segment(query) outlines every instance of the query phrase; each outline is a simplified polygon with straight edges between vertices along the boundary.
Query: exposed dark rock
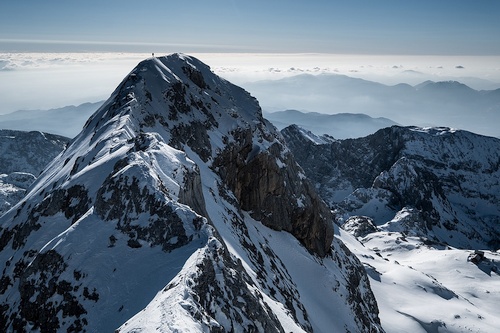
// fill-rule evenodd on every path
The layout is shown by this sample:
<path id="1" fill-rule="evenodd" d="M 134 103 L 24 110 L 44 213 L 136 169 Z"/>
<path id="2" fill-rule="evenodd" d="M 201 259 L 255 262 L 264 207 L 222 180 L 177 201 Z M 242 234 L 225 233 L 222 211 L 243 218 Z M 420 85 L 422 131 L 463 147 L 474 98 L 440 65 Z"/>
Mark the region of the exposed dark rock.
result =
<path id="1" fill-rule="evenodd" d="M 179 202 L 185 204 L 189 206 L 197 213 L 202 216 L 207 217 L 209 216 L 206 209 L 205 200 L 203 196 L 203 191 L 202 187 L 201 178 L 199 173 L 196 169 L 196 171 L 186 173 L 184 179 L 184 186 L 180 189 L 179 194 Z"/>
<path id="2" fill-rule="evenodd" d="M 343 270 L 345 273 L 345 281 L 347 281 L 348 305 L 355 314 L 355 319 L 358 325 L 360 332 L 383 332 L 380 325 L 380 320 L 378 316 L 379 310 L 375 297 L 371 289 L 367 274 L 358 258 L 352 254 L 348 248 L 341 242 L 334 242 L 333 258 Z"/>
<path id="3" fill-rule="evenodd" d="M 308 139 L 302 130 L 294 125 L 281 130 L 295 157 L 326 202 L 343 216 L 358 215 L 360 211 L 371 211 L 376 225 L 384 224 L 400 211 L 411 214 L 398 214 L 404 231 L 461 248 L 489 248 L 495 251 L 496 240 L 500 239 L 500 195 L 500 189 L 497 179 L 500 174 L 499 163 L 500 140 L 462 131 L 457 131 L 446 128 L 393 127 L 380 130 L 364 138 L 339 140 L 323 137 L 323 143 L 319 144 Z M 470 206 L 483 205 L 491 207 L 485 214 Z M 464 236 L 450 238 L 446 235 L 450 230 Z M 387 212 L 378 216 L 376 212 L 380 208 Z"/>
<path id="4" fill-rule="evenodd" d="M 298 126 L 292 125 L 281 131 L 296 160 L 304 170 L 313 183 L 317 185 L 320 194 L 329 205 L 333 206 L 337 201 L 331 197 L 332 190 L 341 190 L 352 191 L 359 187 L 369 188 L 374 180 L 381 172 L 390 168 L 400 156 L 400 152 L 403 147 L 403 142 L 396 131 L 390 128 L 383 129 L 365 138 L 340 140 L 329 139 L 327 144 L 317 144 L 305 137 L 302 131 Z M 340 196 L 339 200 L 344 199 Z"/>
<path id="5" fill-rule="evenodd" d="M 484 251 L 482 251 L 476 250 L 476 251 L 468 256 L 467 260 L 477 265 L 478 264 L 484 259 Z"/>
<path id="6" fill-rule="evenodd" d="M 243 130 L 236 135 L 239 139 L 234 144 L 230 144 L 224 151 L 219 154 L 214 162 L 214 167 L 218 168 L 220 175 L 235 195 L 242 209 L 248 211 L 255 219 L 276 230 L 284 230 L 291 233 L 298 239 L 311 251 L 321 256 L 325 256 L 329 252 L 331 242 L 333 238 L 333 230 L 330 224 L 332 216 L 327 207 L 318 196 L 308 181 L 300 177 L 302 171 L 295 162 L 291 154 L 282 154 L 283 146 L 276 142 L 265 151 L 260 151 L 258 146 L 252 145 L 252 132 Z M 283 164 L 277 164 L 279 160 Z"/>
<path id="7" fill-rule="evenodd" d="M 207 162 L 211 156 L 212 148 L 209 137 L 207 131 L 207 125 L 199 121 L 195 121 L 188 124 L 182 124 L 178 125 L 171 130 L 173 135 L 170 144 L 174 147 L 181 150 L 183 149 L 183 144 L 188 146 L 201 157 L 203 161 Z"/>
<path id="8" fill-rule="evenodd" d="M 356 237 L 364 237 L 369 234 L 373 232 L 377 231 L 377 227 L 374 224 L 372 219 L 368 217 L 364 216 L 350 216 L 342 226 L 343 229 L 351 233 Z"/>
<path id="9" fill-rule="evenodd" d="M 92 293 L 90 293 L 88 287 L 84 287 L 83 296 L 87 299 L 89 299 L 96 302 L 99 300 L 99 295 L 96 290 L 97 289 L 93 288 Z"/>
<path id="10" fill-rule="evenodd" d="M 118 176 L 111 174 L 106 179 L 98 191 L 95 206 L 95 211 L 104 221 L 116 221 L 118 230 L 130 237 L 128 245 L 133 248 L 141 247 L 139 240 L 144 240 L 153 246 L 160 245 L 164 251 L 168 251 L 183 246 L 190 241 L 184 229 L 182 220 L 164 200 L 168 193 L 162 193 L 160 189 L 151 189 L 145 186 L 141 188 L 139 179 L 122 173 Z M 119 172 L 124 166 L 130 169 L 142 167 L 138 165 L 128 166 L 124 159 L 115 163 L 115 171 Z M 149 223 L 138 225 L 133 223 L 135 220 L 146 219 Z M 110 238 L 111 245 L 116 241 Z M 200 224 L 195 221 L 195 225 Z"/>
<path id="11" fill-rule="evenodd" d="M 54 249 L 49 251 L 37 254 L 34 260 L 22 272 L 19 281 L 18 289 L 21 297 L 21 301 L 19 305 L 19 309 L 15 316 L 11 318 L 15 330 L 21 332 L 25 331 L 25 327 L 28 322 L 33 325 L 32 329 L 38 329 L 42 332 L 57 332 L 60 327 L 60 322 L 57 313 L 61 313 L 63 318 L 67 321 L 71 317 L 76 328 L 81 329 L 83 328 L 80 321 L 87 312 L 76 296 L 73 292 L 78 289 L 78 286 L 73 286 L 71 282 L 60 279 L 60 275 L 66 270 L 67 266 L 64 262 L 64 259 Z"/>
<path id="12" fill-rule="evenodd" d="M 208 87 L 205 81 L 202 73 L 194 67 L 192 66 L 183 66 L 182 68 L 183 70 L 192 82 L 196 84 L 200 89 L 204 89 Z"/>
<path id="13" fill-rule="evenodd" d="M 262 302 L 262 296 L 256 291 L 251 291 L 247 286 L 254 285 L 251 279 L 246 273 L 240 262 L 235 261 L 218 241 L 213 240 L 210 256 L 205 259 L 199 266 L 200 275 L 196 279 L 196 283 L 193 289 L 203 312 L 194 314 L 195 317 L 207 317 L 204 322 L 218 322 L 208 319 L 223 315 L 231 323 L 229 328 L 219 324 L 209 327 L 210 332 L 240 331 L 245 332 L 284 332 L 279 321 L 270 308 Z"/>

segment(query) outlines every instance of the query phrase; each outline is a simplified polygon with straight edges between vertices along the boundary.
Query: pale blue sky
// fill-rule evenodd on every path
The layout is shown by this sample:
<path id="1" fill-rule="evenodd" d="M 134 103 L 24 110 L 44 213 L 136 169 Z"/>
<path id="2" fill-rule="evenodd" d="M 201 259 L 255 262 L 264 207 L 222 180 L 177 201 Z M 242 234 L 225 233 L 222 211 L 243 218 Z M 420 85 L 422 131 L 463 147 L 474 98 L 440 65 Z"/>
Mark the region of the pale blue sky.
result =
<path id="1" fill-rule="evenodd" d="M 13 1 L 9 0 L 0 2 L 0 52 L 71 52 L 94 51 L 156 52 L 160 53 L 175 52 L 312 52 L 366 54 L 407 54 L 468 55 L 500 55 L 500 0 L 427 0 L 413 1 L 391 0 L 338 1 L 334 0 L 260 0 L 248 1 L 226 0 L 207 0 L 175 1 L 161 0 L 133 1 L 129 0 L 95 1 L 31 0 Z"/>

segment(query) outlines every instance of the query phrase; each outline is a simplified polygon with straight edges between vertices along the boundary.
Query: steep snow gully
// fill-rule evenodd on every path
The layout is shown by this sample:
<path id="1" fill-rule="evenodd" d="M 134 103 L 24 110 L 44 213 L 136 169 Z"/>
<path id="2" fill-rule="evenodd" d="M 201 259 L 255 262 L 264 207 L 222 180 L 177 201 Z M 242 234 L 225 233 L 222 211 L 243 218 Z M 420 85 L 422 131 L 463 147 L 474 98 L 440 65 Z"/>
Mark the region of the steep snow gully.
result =
<path id="1" fill-rule="evenodd" d="M 259 104 L 250 94 L 213 74 L 208 66 L 187 55 L 174 54 L 143 61 L 124 79 L 111 96 L 89 119 L 81 132 L 45 169 L 22 200 L 0 218 L 0 330 L 6 332 L 80 332 L 355 332 L 382 332 L 377 306 L 366 271 L 356 256 L 334 234 L 334 216 L 299 167 L 279 132 L 263 118 Z"/>

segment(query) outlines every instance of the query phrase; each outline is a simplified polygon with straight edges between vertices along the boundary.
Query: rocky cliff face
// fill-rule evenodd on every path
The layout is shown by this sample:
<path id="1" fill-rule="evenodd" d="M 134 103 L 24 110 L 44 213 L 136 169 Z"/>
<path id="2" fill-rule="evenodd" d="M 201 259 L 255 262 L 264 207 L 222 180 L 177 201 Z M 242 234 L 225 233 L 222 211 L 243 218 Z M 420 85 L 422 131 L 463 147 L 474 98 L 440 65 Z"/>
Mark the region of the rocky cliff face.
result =
<path id="1" fill-rule="evenodd" d="M 311 251 L 323 256 L 330 252 L 330 246 L 333 236 L 332 227 L 324 221 L 332 221 L 332 216 L 328 208 L 318 196 L 308 181 L 304 179 L 302 170 L 298 167 L 289 151 L 285 150 L 282 143 L 276 138 L 269 138 L 274 142 L 265 150 L 252 142 L 252 132 L 248 130 L 238 135 L 240 139 L 230 145 L 218 155 L 214 162 L 214 166 L 233 192 L 242 209 L 249 211 L 253 218 L 276 230 L 284 230 L 293 234 Z"/>
<path id="2" fill-rule="evenodd" d="M 377 306 L 361 263 L 334 238 L 331 213 L 305 178 L 279 133 L 263 119 L 257 102 L 245 91 L 214 75 L 207 66 L 191 56 L 175 55 L 145 60 L 132 71 L 103 105 L 88 121 L 83 130 L 63 153 L 49 165 L 17 208 L 0 219 L 0 262 L 5 262 L 0 281 L 0 323 L 2 330 L 54 332 L 59 331 L 108 331 L 133 332 L 160 329 L 166 331 L 242 331 L 289 332 L 337 330 L 352 331 L 381 331 Z"/>
<path id="3" fill-rule="evenodd" d="M 4 129 L 0 131 L 0 172 L 7 174 L 20 171 L 33 174 L 34 176 L 38 176 L 45 166 L 61 152 L 68 144 L 70 139 L 62 136 L 35 131 L 29 132 L 9 130 Z"/>
<path id="4" fill-rule="evenodd" d="M 0 130 L 0 216 L 17 203 L 25 195 L 26 191 L 47 164 L 61 152 L 67 145 L 70 139 L 61 136 L 38 132 L 28 132 L 9 130 Z"/>
<path id="5" fill-rule="evenodd" d="M 339 230 L 339 237 L 364 265 L 380 309 L 381 322 L 387 332 L 411 331 L 415 330 L 460 332 L 467 331 L 496 332 L 500 329 L 494 305 L 500 301 L 500 296 L 490 291 L 500 287 L 500 261 L 498 240 L 500 235 L 500 186 L 500 140 L 467 132 L 443 128 L 394 127 L 381 130 L 373 135 L 354 140 L 336 140 L 330 137 L 318 137 L 293 125 L 282 132 L 297 160 L 335 212 Z"/>
<path id="6" fill-rule="evenodd" d="M 292 126 L 283 130 L 283 134 L 298 161 L 316 185 L 322 196 L 339 215 L 339 222 L 343 224 L 348 216 L 367 215 L 379 226 L 393 219 L 398 211 L 405 210 L 404 216 L 411 215 L 415 226 L 404 226 L 405 232 L 413 232 L 432 240 L 463 248 L 487 248 L 495 250 L 499 247 L 498 240 L 500 236 L 500 186 L 498 182 L 500 174 L 500 140 L 463 131 L 457 131 L 446 128 L 425 129 L 413 127 L 393 127 L 384 129 L 364 138 L 339 141 L 326 137 L 310 140 L 303 130 Z"/>

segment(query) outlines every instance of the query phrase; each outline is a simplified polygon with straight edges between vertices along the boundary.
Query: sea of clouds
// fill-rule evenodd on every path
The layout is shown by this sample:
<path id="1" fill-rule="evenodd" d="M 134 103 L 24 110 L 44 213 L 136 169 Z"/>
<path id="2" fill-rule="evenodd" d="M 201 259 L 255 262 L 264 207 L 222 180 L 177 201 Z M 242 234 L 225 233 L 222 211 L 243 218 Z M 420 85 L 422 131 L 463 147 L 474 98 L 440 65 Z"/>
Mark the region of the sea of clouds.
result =
<path id="1" fill-rule="evenodd" d="M 231 81 L 244 87 L 246 83 L 262 80 L 273 80 L 301 74 L 341 74 L 391 85 L 402 83 L 415 85 L 427 80 L 439 81 L 448 80 L 456 80 L 466 84 L 475 89 L 500 89 L 500 56 L 383 56 L 361 55 L 309 54 L 254 54 L 232 53 L 199 53 L 194 55 L 209 65 L 214 72 Z M 98 101 L 106 99 L 121 81 L 134 67 L 137 63 L 152 55 L 143 53 L 0 53 L 0 115 L 20 110 L 47 109 Z"/>

